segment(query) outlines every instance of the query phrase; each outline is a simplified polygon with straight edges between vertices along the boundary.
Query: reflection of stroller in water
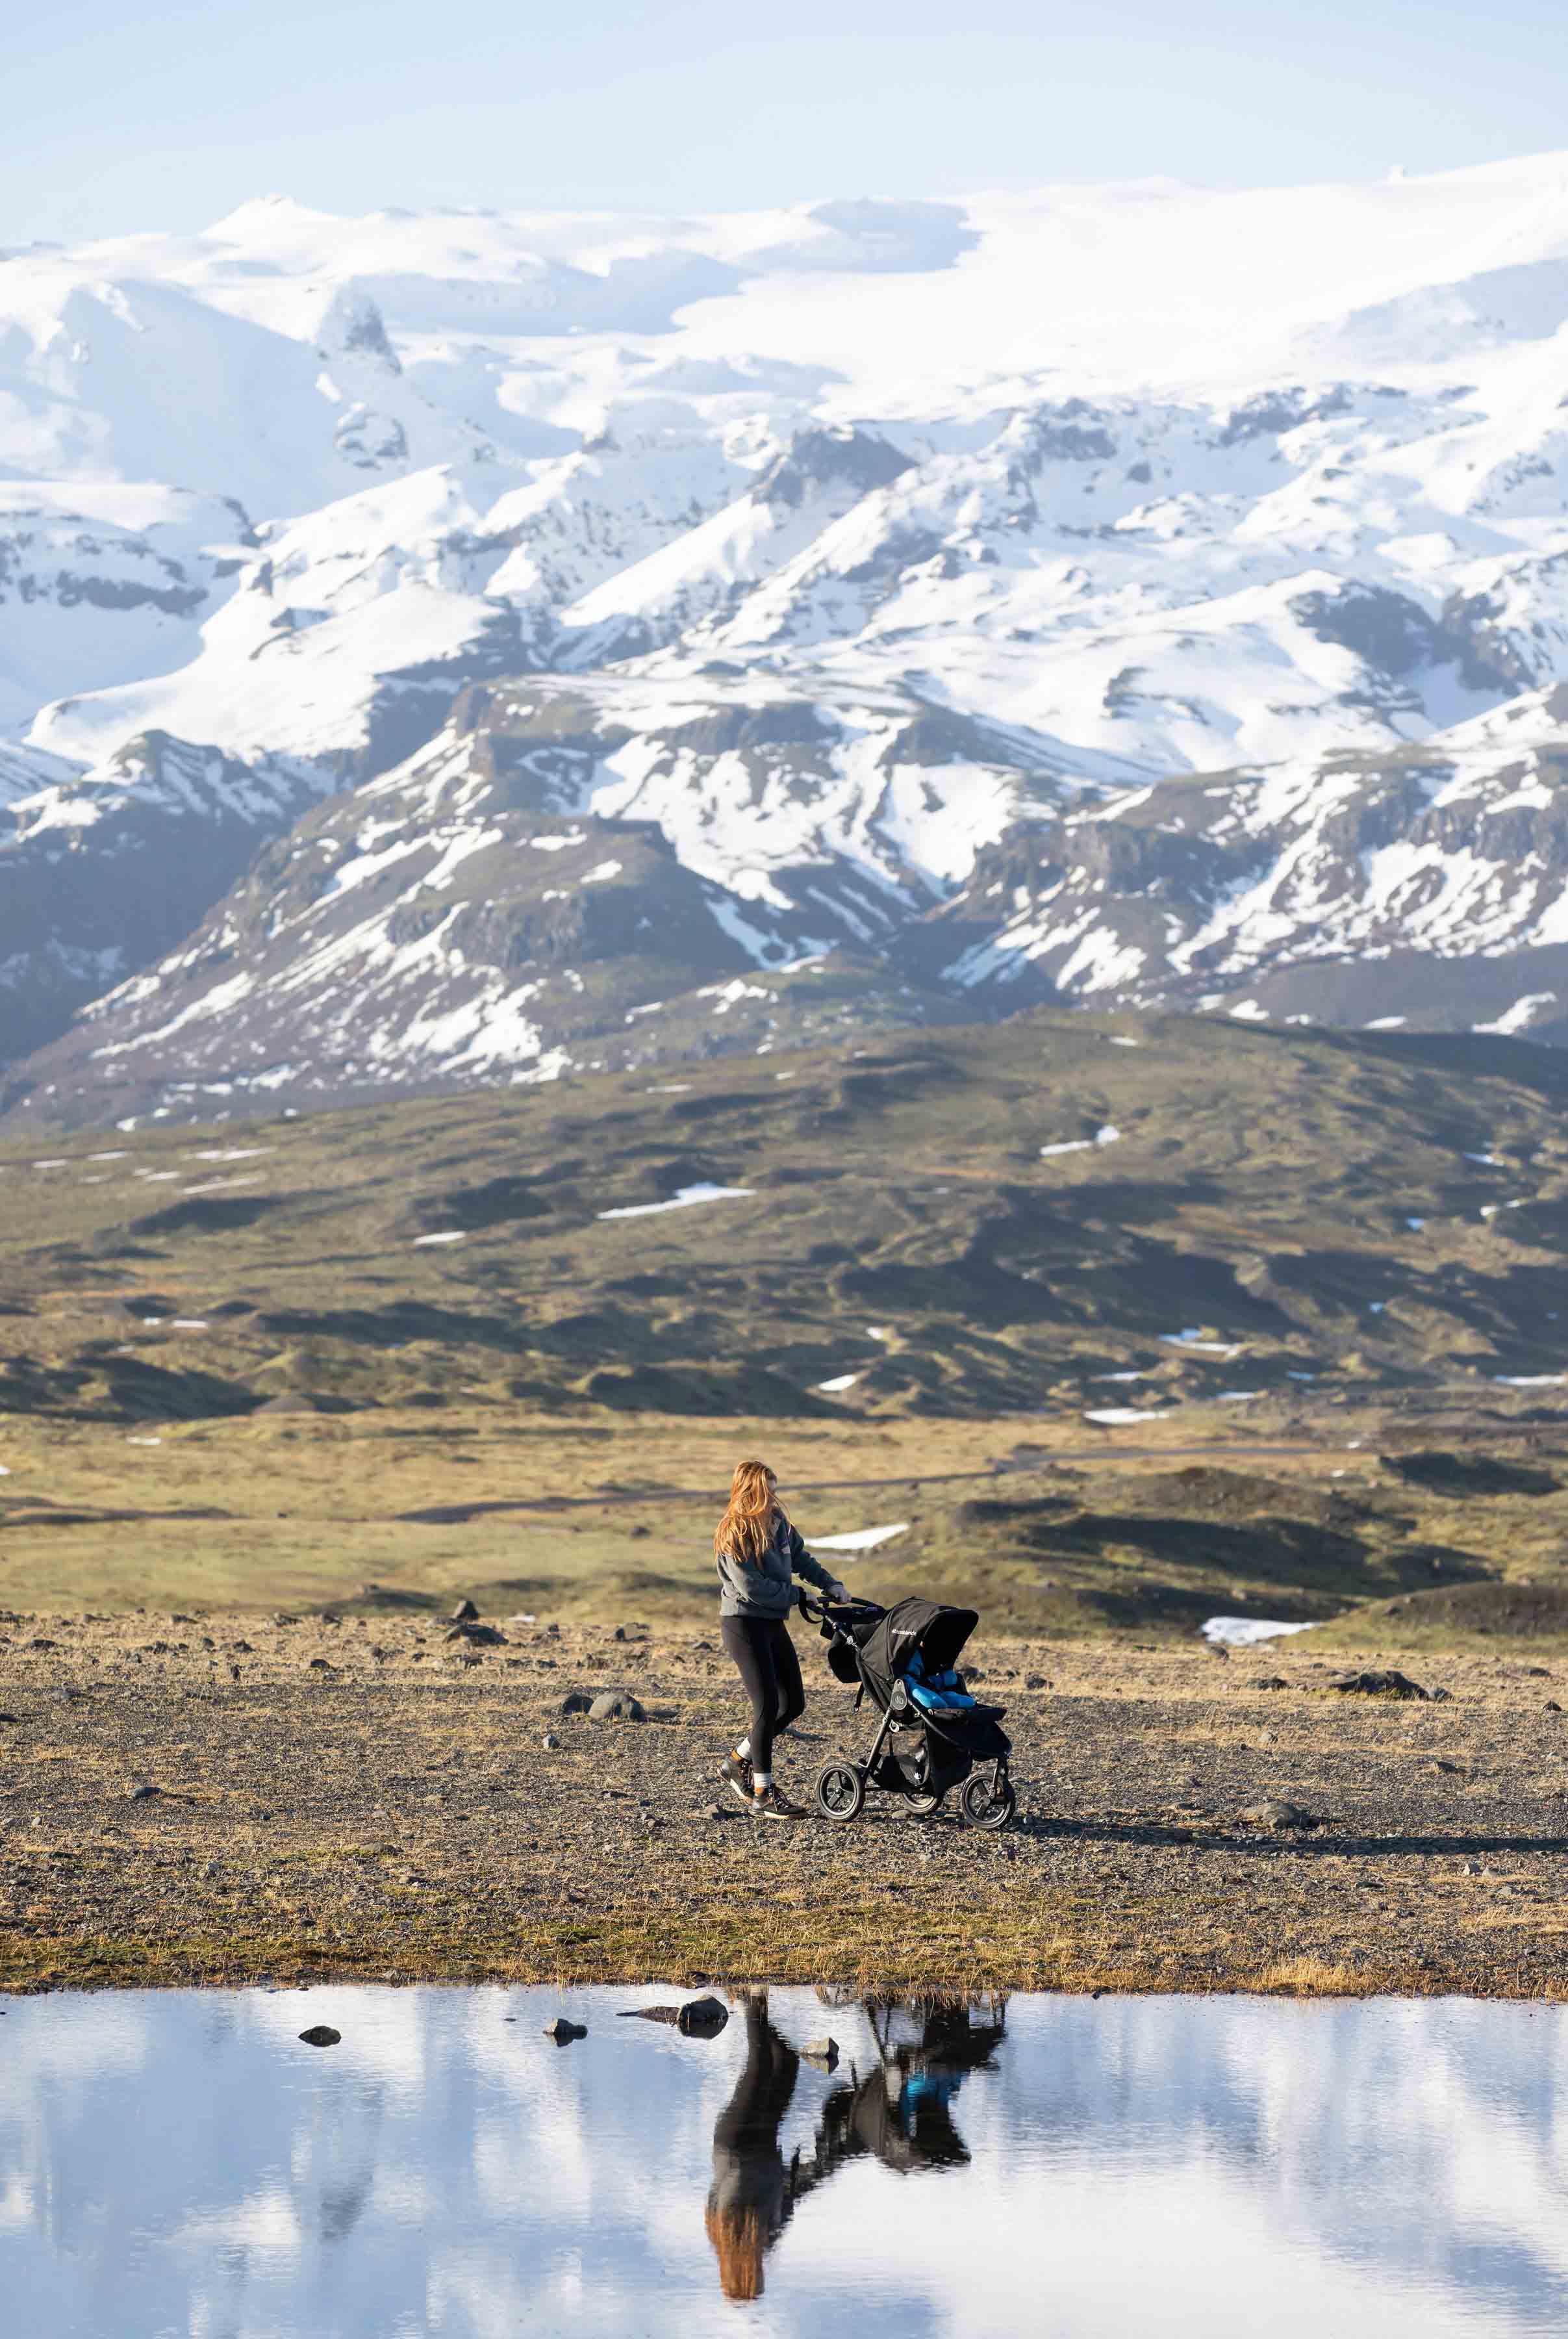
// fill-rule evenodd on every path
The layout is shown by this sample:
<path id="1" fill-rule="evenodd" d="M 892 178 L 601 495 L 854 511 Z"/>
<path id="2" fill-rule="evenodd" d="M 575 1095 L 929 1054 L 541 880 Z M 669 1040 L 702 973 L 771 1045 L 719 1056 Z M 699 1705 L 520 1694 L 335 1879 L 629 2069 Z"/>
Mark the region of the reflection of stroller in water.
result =
<path id="1" fill-rule="evenodd" d="M 895 2045 L 892 2035 L 900 2008 L 869 2004 L 865 2009 L 879 2047 L 879 2066 L 863 2079 L 857 2074 L 826 2097 L 818 2127 L 815 2166 L 824 2175 L 849 2158 L 868 2153 L 898 2172 L 967 2166 L 971 2156 L 954 2124 L 951 2107 L 969 2072 L 989 2067 L 1004 2031 L 1004 2007 L 1000 2001 L 989 2009 L 989 2018 L 976 2021 L 968 2004 L 939 2003 L 921 2009 L 919 2038 Z"/>
<path id="2" fill-rule="evenodd" d="M 968 2072 L 989 2066 L 1003 2033 L 1005 2000 L 992 2001 L 978 2022 L 965 2002 L 932 2001 L 912 2008 L 874 2000 L 863 2005 L 878 2049 L 877 2066 L 863 2077 L 852 2063 L 850 2079 L 833 2087 L 822 2105 L 811 2158 L 797 2150 L 786 2164 L 779 2145 L 779 2129 L 794 2094 L 800 2058 L 768 2020 L 764 1999 L 752 1999 L 745 2007 L 746 2064 L 714 2132 L 714 2174 L 705 2218 L 726 2298 L 755 2300 L 764 2290 L 764 2259 L 801 2200 L 851 2159 L 871 2155 L 896 2172 L 961 2166 L 971 2157 L 954 2125 L 951 2107 Z M 916 2038 L 894 2041 L 902 2016 L 919 2025 Z"/>

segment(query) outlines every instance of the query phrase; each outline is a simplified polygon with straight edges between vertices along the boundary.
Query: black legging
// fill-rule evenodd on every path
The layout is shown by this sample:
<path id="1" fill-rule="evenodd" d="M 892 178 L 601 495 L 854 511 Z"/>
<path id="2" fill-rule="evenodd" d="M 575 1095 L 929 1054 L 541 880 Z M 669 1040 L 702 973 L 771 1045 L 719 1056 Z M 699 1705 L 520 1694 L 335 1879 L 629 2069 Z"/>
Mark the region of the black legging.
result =
<path id="1" fill-rule="evenodd" d="M 754 1770 L 771 1773 L 774 1738 L 804 1712 L 805 1701 L 798 1658 L 784 1620 L 727 1615 L 721 1620 L 721 1636 L 725 1647 L 737 1666 L 752 1708 L 748 1756 Z"/>
<path id="2" fill-rule="evenodd" d="M 779 2129 L 793 2096 L 799 2066 L 798 2055 L 769 2023 L 764 2008 L 753 2001 L 746 2005 L 747 2059 L 730 2100 L 715 2126 L 715 2166 L 722 2154 L 746 2175 L 753 2193 L 783 2192 L 784 2165 L 779 2146 Z"/>

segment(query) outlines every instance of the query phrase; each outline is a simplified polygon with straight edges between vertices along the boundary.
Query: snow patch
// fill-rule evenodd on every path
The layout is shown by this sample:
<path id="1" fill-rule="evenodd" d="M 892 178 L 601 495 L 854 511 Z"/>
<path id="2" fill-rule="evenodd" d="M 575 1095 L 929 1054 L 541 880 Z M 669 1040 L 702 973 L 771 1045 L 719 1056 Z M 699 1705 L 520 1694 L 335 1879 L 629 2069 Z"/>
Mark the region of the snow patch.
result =
<path id="1" fill-rule="evenodd" d="M 1175 1346 L 1188 1353 L 1228 1359 L 1241 1353 L 1242 1344 L 1228 1344 L 1205 1338 L 1200 1327 L 1188 1327 L 1178 1332 L 1158 1336 L 1162 1342 Z"/>
<path id="2" fill-rule="evenodd" d="M 1523 995 L 1501 1016 L 1491 1021 L 1477 1022 L 1472 1027 L 1474 1032 L 1507 1036 L 1524 1031 L 1538 1020 L 1545 1009 L 1556 1003 L 1557 995 L 1553 991 Z"/>
<path id="3" fill-rule="evenodd" d="M 1311 1629 L 1309 1624 L 1254 1618 L 1220 1615 L 1207 1620 L 1200 1628 L 1202 1636 L 1213 1646 L 1249 1646 Z"/>
<path id="4" fill-rule="evenodd" d="M 754 1189 L 740 1188 L 726 1188 L 707 1182 L 700 1182 L 678 1189 L 673 1198 L 660 1203 L 634 1206 L 625 1206 L 596 1213 L 599 1219 L 639 1218 L 706 1204 L 724 1199 L 749 1196 Z"/>
<path id="5" fill-rule="evenodd" d="M 1108 1146 L 1120 1140 L 1121 1132 L 1114 1124 L 1106 1124 L 1098 1130 L 1093 1138 L 1057 1142 L 1040 1148 L 1040 1158 L 1050 1158 Z"/>
<path id="6" fill-rule="evenodd" d="M 812 1550 L 848 1551 L 872 1549 L 909 1531 L 910 1522 L 902 1522 L 832 1535 L 813 1537 Z"/>

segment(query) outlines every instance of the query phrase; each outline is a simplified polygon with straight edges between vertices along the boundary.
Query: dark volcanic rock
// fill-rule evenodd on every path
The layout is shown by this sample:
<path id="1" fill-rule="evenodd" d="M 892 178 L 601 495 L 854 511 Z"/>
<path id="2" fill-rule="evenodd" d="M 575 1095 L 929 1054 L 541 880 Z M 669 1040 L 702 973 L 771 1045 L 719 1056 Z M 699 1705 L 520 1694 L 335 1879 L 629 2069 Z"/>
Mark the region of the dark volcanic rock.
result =
<path id="1" fill-rule="evenodd" d="M 1244 1825 L 1277 1832 L 1312 1830 L 1320 1824 L 1319 1818 L 1287 1800 L 1272 1798 L 1244 1810 L 1238 1815 Z"/>
<path id="2" fill-rule="evenodd" d="M 577 2025 L 565 2017 L 557 2017 L 553 2021 L 544 2026 L 543 2034 L 559 2047 L 586 2038 L 587 2034 L 586 2026 Z"/>
<path id="3" fill-rule="evenodd" d="M 619 1721 L 644 1722 L 646 1717 L 645 1709 L 639 1701 L 627 1691 L 603 1692 L 593 1699 L 587 1709 L 590 1720 L 597 1722 Z"/>
<path id="4" fill-rule="evenodd" d="M 725 2028 L 728 2020 L 728 2010 L 721 2001 L 709 1995 L 685 2003 L 677 2011 L 677 2028 L 683 2035 L 705 2038 L 715 2037 Z"/>
<path id="5" fill-rule="evenodd" d="M 676 2027 L 683 2035 L 705 2038 L 718 2035 L 728 2023 L 728 2010 L 721 2001 L 710 1996 L 689 2001 L 680 2006 L 663 2005 L 622 2010 L 619 2018 L 640 2018 Z"/>
<path id="6" fill-rule="evenodd" d="M 1428 1700 L 1444 1693 L 1429 1692 L 1396 1669 L 1358 1671 L 1333 1679 L 1327 1686 L 1339 1693 L 1363 1694 L 1398 1700 Z"/>

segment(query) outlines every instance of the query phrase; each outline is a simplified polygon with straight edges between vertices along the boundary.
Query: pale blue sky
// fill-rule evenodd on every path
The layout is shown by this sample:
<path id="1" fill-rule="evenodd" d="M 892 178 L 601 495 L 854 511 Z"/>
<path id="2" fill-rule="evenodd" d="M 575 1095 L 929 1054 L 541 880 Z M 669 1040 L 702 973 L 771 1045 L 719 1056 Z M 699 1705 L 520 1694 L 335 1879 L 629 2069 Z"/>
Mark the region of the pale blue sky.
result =
<path id="1" fill-rule="evenodd" d="M 730 209 L 837 195 L 932 193 L 1152 175 L 1229 184 L 1383 176 L 1393 163 L 1419 173 L 1568 145 L 1568 43 L 1561 1 L 1312 0 L 1310 6 L 1222 0 L 796 0 L 750 9 L 706 0 L 579 0 L 576 6 L 505 0 L 48 0 L 3 36 L 6 135 L 0 152 L 0 242 L 208 223 L 253 192 L 281 192 L 332 211 L 449 204 L 559 208 Z"/>

